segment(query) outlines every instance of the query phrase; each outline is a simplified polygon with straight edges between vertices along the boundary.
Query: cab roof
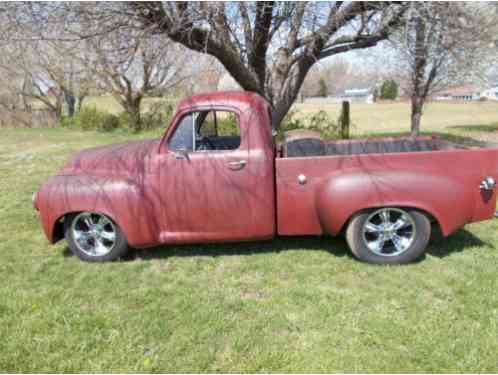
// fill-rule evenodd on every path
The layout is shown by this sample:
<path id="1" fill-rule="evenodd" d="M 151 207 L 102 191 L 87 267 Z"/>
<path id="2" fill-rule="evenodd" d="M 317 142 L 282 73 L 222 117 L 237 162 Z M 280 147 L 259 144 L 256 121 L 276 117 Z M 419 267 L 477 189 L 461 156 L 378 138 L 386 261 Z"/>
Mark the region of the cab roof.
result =
<path id="1" fill-rule="evenodd" d="M 247 107 L 253 106 L 256 104 L 264 104 L 264 106 L 268 106 L 268 102 L 263 97 L 256 93 L 245 91 L 219 91 L 217 92 L 203 93 L 194 95 L 181 100 L 178 106 L 178 110 L 183 110 L 195 106 L 199 106 L 228 105 L 243 109 Z"/>

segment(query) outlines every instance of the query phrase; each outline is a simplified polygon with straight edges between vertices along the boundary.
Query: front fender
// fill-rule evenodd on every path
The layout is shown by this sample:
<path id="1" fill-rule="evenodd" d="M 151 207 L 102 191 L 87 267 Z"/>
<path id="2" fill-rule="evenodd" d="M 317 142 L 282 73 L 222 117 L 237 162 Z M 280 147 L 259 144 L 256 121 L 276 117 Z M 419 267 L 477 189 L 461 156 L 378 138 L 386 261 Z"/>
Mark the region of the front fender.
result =
<path id="1" fill-rule="evenodd" d="M 87 175 L 58 175 L 50 178 L 42 187 L 38 195 L 38 206 L 44 231 L 51 244 L 57 240 L 54 236 L 54 229 L 58 221 L 68 213 L 87 211 L 100 212 L 112 218 L 124 233 L 130 245 L 135 246 L 144 246 L 156 242 L 159 226 L 152 211 L 155 206 L 147 204 L 148 200 L 143 188 L 133 180 L 115 177 L 103 177 Z"/>
<path id="2" fill-rule="evenodd" d="M 404 171 L 392 171 L 372 172 L 354 171 L 345 174 L 330 176 L 318 189 L 315 197 L 318 216 L 323 229 L 334 235 L 339 233 L 349 218 L 354 214 L 362 209 L 386 206 L 392 206 L 418 208 L 431 214 L 439 223 L 443 234 L 447 235 L 472 220 L 474 211 L 475 199 L 472 191 L 457 179 L 450 177 L 425 173 Z"/>

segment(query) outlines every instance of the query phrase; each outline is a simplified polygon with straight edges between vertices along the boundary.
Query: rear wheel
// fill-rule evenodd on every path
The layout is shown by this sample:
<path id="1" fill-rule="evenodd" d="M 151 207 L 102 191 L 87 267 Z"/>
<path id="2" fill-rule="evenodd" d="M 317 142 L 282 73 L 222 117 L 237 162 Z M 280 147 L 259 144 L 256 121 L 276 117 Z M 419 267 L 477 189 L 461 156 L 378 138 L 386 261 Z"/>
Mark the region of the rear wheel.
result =
<path id="1" fill-rule="evenodd" d="M 104 214 L 93 212 L 83 212 L 78 214 L 70 215 L 65 218 L 64 224 L 65 238 L 71 251 L 81 259 L 87 261 L 96 262 L 111 261 L 119 258 L 125 254 L 128 250 L 128 245 L 124 235 L 116 223 Z"/>
<path id="2" fill-rule="evenodd" d="M 359 213 L 349 223 L 346 233 L 347 242 L 353 253 L 360 260 L 371 263 L 380 264 L 403 264 L 413 261 L 422 255 L 430 239 L 431 227 L 429 219 L 422 213 L 416 210 L 391 207 L 382 208 Z"/>

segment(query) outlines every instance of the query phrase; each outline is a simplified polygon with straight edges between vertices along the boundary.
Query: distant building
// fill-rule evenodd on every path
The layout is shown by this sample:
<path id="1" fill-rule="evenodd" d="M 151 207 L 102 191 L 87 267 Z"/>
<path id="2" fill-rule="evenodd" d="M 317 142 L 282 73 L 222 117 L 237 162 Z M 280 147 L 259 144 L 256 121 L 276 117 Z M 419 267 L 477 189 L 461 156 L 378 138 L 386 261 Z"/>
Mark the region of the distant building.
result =
<path id="1" fill-rule="evenodd" d="M 360 102 L 371 103 L 375 102 L 374 95 L 375 88 L 354 88 L 352 89 L 346 89 L 343 94 L 342 97 L 347 100 L 351 101 Z"/>
<path id="2" fill-rule="evenodd" d="M 433 94 L 431 99 L 441 101 L 447 100 L 462 101 L 476 101 L 480 100 L 482 92 L 480 88 L 476 86 L 471 84 L 466 84 L 468 85 L 463 85 L 451 87 L 445 90 L 442 90 Z"/>
<path id="3" fill-rule="evenodd" d="M 368 88 L 358 88 L 346 89 L 338 95 L 331 96 L 325 97 L 309 97 L 304 99 L 304 103 L 320 104 L 339 103 L 343 101 L 346 101 L 358 103 L 366 103 L 370 104 L 375 102 L 375 87 Z"/>
<path id="4" fill-rule="evenodd" d="M 489 88 L 483 91 L 482 96 L 489 100 L 498 100 L 498 85 L 495 86 L 490 88 Z"/>

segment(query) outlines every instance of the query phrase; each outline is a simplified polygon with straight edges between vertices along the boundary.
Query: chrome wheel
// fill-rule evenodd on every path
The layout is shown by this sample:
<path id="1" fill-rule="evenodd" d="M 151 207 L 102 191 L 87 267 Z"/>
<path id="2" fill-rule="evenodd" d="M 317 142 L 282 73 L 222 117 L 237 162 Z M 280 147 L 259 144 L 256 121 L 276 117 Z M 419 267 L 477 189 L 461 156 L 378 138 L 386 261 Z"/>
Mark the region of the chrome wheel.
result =
<path id="1" fill-rule="evenodd" d="M 100 256 L 104 256 L 110 253 L 116 244 L 116 236 L 117 232 L 114 224 L 109 218 L 102 214 L 93 212 L 83 212 L 75 217 L 71 225 L 71 233 L 77 248 L 89 256 L 95 257 Z"/>
<path id="2" fill-rule="evenodd" d="M 368 249 L 378 256 L 397 256 L 407 251 L 415 240 L 416 232 L 415 223 L 412 217 L 406 212 L 400 209 L 394 208 L 383 208 L 375 211 L 369 215 L 363 226 L 362 234 L 363 240 Z"/>

